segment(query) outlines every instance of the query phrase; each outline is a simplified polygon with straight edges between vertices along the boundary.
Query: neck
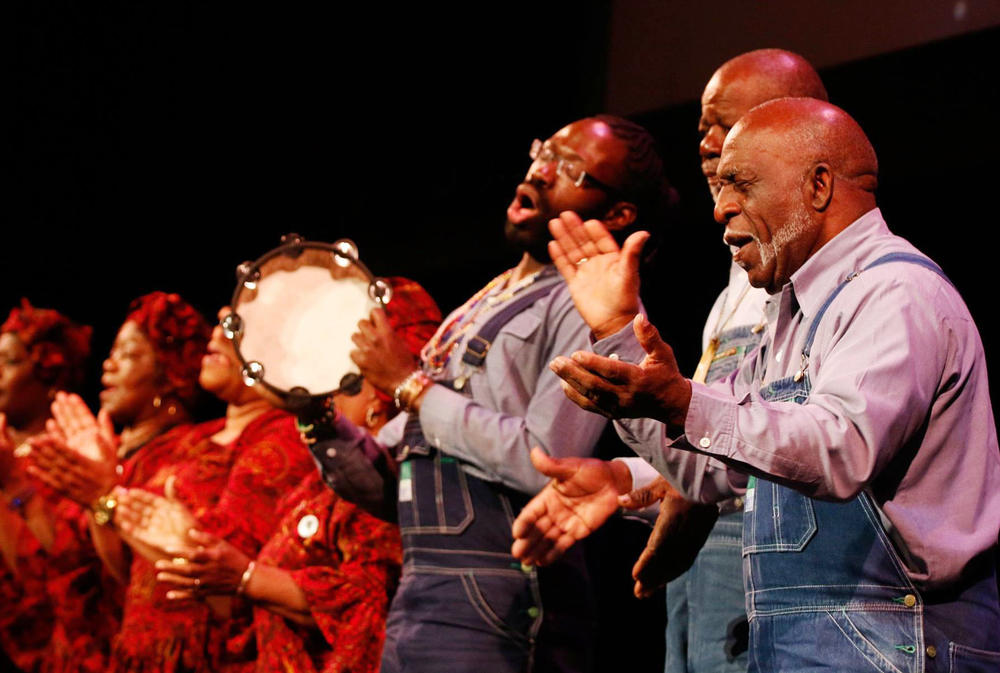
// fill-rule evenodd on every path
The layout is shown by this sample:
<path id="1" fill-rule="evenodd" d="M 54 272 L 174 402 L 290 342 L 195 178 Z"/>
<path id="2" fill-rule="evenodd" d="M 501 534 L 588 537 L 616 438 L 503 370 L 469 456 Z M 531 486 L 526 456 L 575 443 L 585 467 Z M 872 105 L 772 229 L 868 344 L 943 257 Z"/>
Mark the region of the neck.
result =
<path id="1" fill-rule="evenodd" d="M 119 455 L 124 456 L 175 425 L 188 422 L 190 420 L 186 411 L 181 407 L 173 407 L 176 413 L 170 414 L 167 407 L 163 407 L 154 415 L 138 421 L 123 429 L 120 436 Z"/>
<path id="2" fill-rule="evenodd" d="M 266 400 L 261 398 L 257 398 L 246 402 L 238 403 L 230 403 L 227 407 L 224 427 L 219 434 L 234 435 L 239 435 L 252 421 L 265 412 L 271 409 L 272 405 Z"/>
<path id="3" fill-rule="evenodd" d="M 529 253 L 525 252 L 520 261 L 514 268 L 509 282 L 512 284 L 521 280 L 529 275 L 542 269 L 546 265 L 532 257 Z"/>

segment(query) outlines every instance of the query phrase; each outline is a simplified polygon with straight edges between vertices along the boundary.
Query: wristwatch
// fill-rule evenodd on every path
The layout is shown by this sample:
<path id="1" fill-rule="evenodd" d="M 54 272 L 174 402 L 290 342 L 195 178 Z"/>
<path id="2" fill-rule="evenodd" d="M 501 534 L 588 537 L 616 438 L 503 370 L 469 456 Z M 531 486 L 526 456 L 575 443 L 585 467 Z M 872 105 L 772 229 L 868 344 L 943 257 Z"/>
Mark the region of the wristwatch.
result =
<path id="1" fill-rule="evenodd" d="M 95 522 L 102 526 L 109 525 L 113 519 L 115 509 L 118 504 L 117 500 L 112 492 L 98 498 L 92 507 Z"/>

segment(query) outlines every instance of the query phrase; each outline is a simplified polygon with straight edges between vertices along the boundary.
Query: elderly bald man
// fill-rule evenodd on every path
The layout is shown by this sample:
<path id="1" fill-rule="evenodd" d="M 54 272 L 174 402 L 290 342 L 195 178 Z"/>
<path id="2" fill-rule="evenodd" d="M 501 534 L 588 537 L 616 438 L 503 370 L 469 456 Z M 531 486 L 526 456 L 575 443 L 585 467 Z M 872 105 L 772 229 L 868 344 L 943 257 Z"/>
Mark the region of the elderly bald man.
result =
<path id="1" fill-rule="evenodd" d="M 876 205 L 877 157 L 862 129 L 840 108 L 811 99 L 782 99 L 762 104 L 744 116 L 727 137 L 717 169 L 721 189 L 714 212 L 752 285 L 768 290 L 768 332 L 761 349 L 730 378 L 709 387 L 682 377 L 669 347 L 638 311 L 636 263 L 645 235 L 633 234 L 619 251 L 597 223 L 565 215 L 553 224 L 552 255 L 597 340 L 592 350 L 552 361 L 568 396 L 581 407 L 616 418 L 624 437 L 691 499 L 707 502 L 727 497 L 736 486 L 746 486 L 743 550 L 750 632 L 750 670 L 998 670 L 1000 621 L 994 565 L 1000 520 L 1000 461 L 981 340 L 961 297 L 932 260 L 889 231 Z M 538 464 L 558 479 L 562 500 L 533 501 L 517 521 L 518 553 L 527 560 L 541 559 L 570 541 L 614 496 L 589 492 L 579 478 L 585 464 L 539 460 Z M 678 467 L 689 451 L 712 456 L 728 466 L 723 478 L 707 479 Z"/>

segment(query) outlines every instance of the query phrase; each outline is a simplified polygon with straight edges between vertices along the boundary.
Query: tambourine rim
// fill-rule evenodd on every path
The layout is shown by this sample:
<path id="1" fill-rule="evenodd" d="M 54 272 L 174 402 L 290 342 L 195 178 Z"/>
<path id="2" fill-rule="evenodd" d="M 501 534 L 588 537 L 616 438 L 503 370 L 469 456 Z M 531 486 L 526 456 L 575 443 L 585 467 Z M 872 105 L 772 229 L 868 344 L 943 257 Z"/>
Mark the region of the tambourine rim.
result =
<path id="1" fill-rule="evenodd" d="M 245 279 L 258 270 L 268 261 L 291 250 L 300 250 L 311 249 L 327 251 L 347 259 L 364 274 L 370 287 L 378 281 L 382 281 L 391 288 L 391 284 L 387 279 L 375 276 L 361 260 L 359 254 L 353 257 L 342 253 L 336 246 L 346 242 L 354 251 L 358 251 L 357 245 L 350 239 L 342 238 L 332 243 L 295 238 L 270 250 L 251 262 L 245 272 L 238 275 L 236 285 L 229 306 L 231 312 L 238 315 L 237 303 L 245 287 Z M 266 378 L 261 378 L 248 388 L 259 385 L 286 403 L 296 396 L 289 390 L 285 390 L 267 382 Z M 250 361 L 246 360 L 240 350 L 238 341 L 242 335 L 235 335 L 231 340 L 233 348 L 240 365 L 240 376 L 248 367 Z M 323 398 L 337 394 L 340 390 L 339 386 L 329 391 L 316 393 L 307 390 L 307 398 Z M 391 302 L 391 294 L 389 300 L 384 302 L 379 299 L 374 300 L 377 305 L 384 306 Z M 288 233 L 287 237 L 296 236 Z"/>

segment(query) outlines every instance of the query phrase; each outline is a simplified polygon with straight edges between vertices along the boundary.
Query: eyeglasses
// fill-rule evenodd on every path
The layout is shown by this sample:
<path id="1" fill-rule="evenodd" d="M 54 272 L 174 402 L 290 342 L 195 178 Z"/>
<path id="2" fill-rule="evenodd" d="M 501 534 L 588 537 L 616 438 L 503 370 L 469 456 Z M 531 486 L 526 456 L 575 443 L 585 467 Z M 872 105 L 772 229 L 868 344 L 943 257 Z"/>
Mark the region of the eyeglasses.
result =
<path id="1" fill-rule="evenodd" d="M 609 192 L 617 192 L 617 189 L 595 178 L 584 170 L 582 161 L 578 159 L 569 159 L 561 157 L 547 144 L 536 138 L 532 142 L 529 152 L 529 156 L 533 161 L 545 164 L 556 163 L 556 172 L 570 180 L 576 187 L 581 188 L 585 182 Z"/>

